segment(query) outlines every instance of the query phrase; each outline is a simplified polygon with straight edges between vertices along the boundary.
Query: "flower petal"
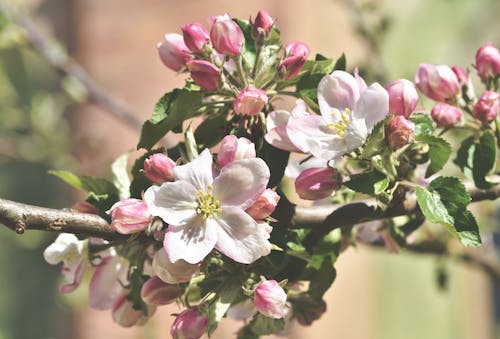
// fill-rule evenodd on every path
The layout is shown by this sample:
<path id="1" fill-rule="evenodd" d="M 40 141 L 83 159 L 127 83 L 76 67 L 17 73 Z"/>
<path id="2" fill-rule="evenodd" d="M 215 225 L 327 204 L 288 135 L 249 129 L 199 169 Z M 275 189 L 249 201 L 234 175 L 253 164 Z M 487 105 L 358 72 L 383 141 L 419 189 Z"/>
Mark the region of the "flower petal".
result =
<path id="1" fill-rule="evenodd" d="M 318 101 L 321 113 L 328 122 L 329 120 L 333 109 L 337 109 L 341 111 L 345 110 L 346 108 L 353 109 L 360 96 L 359 85 L 358 81 L 349 73 L 342 71 L 334 71 L 332 74 L 324 76 L 318 84 Z"/>
<path id="2" fill-rule="evenodd" d="M 144 195 L 144 199 L 151 215 L 159 217 L 169 224 L 176 225 L 183 225 L 196 215 L 196 194 L 197 190 L 191 183 L 184 181 L 178 181 L 174 182 L 168 182 L 159 187 L 157 186 L 153 186 L 147 189 Z"/>
<path id="3" fill-rule="evenodd" d="M 265 140 L 270 144 L 275 147 L 283 150 L 295 152 L 301 152 L 292 142 L 288 136 L 286 129 L 286 126 L 290 118 L 290 113 L 286 111 L 281 110 L 271 112 L 268 116 L 266 123 L 268 131 L 265 136 Z"/>
<path id="4" fill-rule="evenodd" d="M 165 235 L 163 244 L 170 262 L 175 262 L 181 259 L 191 264 L 196 264 L 203 260 L 211 251 L 214 247 L 217 240 L 217 223 L 212 219 L 205 219 L 197 216 L 188 221 L 183 227 L 175 227 L 169 226 Z"/>
<path id="5" fill-rule="evenodd" d="M 104 310 L 111 309 L 116 300 L 125 292 L 125 290 L 122 285 L 127 283 L 126 278 L 128 267 L 124 259 L 118 256 L 104 258 L 100 266 L 96 268 L 89 285 L 89 305 L 93 308 L 99 310 Z"/>
<path id="6" fill-rule="evenodd" d="M 238 206 L 244 209 L 250 207 L 253 203 L 262 193 L 266 187 L 270 177 L 270 172 L 266 163 L 261 158 L 254 158 L 252 159 L 244 159 L 233 162 L 223 168 L 219 176 L 215 179 L 213 185 L 214 191 L 214 196 L 220 201 L 222 205 Z"/>
<path id="7" fill-rule="evenodd" d="M 205 149 L 197 158 L 190 162 L 184 165 L 180 166 L 176 166 L 174 169 L 174 176 L 176 180 L 183 180 L 188 182 L 192 185 L 197 189 L 204 189 L 213 182 L 212 169 L 212 165 L 213 161 L 212 156 L 209 150 Z"/>
<path id="8" fill-rule="evenodd" d="M 346 129 L 345 134 L 345 139 L 347 148 L 347 152 L 353 151 L 364 144 L 367 138 L 368 133 L 366 125 L 365 120 L 361 119 L 353 119 L 349 124 Z"/>
<path id="9" fill-rule="evenodd" d="M 219 225 L 217 242 L 215 247 L 225 255 L 238 262 L 248 264 L 253 262 L 262 256 L 268 254 L 270 249 L 270 245 L 267 239 L 269 236 L 263 227 L 260 231 L 259 225 L 247 214 L 238 207 L 224 206 L 221 212 L 216 216 L 216 220 Z"/>
<path id="10" fill-rule="evenodd" d="M 368 133 L 370 133 L 376 123 L 384 119 L 388 113 L 389 109 L 389 97 L 387 91 L 377 83 L 372 83 L 367 89 L 360 98 L 353 113 L 353 117 L 356 119 L 363 119 L 365 120 Z"/>

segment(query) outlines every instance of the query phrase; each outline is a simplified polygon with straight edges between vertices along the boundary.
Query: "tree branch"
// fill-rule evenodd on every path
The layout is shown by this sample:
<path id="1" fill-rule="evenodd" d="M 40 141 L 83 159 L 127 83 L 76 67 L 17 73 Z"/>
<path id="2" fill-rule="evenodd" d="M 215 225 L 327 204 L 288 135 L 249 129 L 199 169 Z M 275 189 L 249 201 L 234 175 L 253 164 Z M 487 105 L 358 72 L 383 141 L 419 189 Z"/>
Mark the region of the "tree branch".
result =
<path id="1" fill-rule="evenodd" d="M 134 129 L 140 131 L 142 127 L 142 121 L 136 117 L 139 115 L 131 111 L 126 104 L 112 96 L 89 75 L 75 60 L 68 56 L 59 43 L 53 38 L 43 33 L 41 29 L 34 24 L 32 19 L 24 13 L 22 13 L 9 4 L 9 0 L 0 0 L 0 10 L 12 21 L 24 29 L 28 40 L 35 49 L 57 70 L 63 74 L 78 80 L 81 85 L 85 88 L 88 100 L 98 105 L 103 107 L 110 113 Z"/>

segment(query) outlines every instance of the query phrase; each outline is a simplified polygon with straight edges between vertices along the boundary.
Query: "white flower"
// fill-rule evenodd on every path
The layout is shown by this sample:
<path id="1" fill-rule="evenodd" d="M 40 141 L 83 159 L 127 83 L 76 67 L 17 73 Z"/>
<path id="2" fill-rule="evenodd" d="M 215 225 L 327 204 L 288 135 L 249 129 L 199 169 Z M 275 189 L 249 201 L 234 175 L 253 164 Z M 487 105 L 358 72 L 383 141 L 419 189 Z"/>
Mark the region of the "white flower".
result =
<path id="1" fill-rule="evenodd" d="M 262 193 L 266 187 L 271 173 L 263 160 L 258 158 L 237 160 L 225 166 L 214 180 L 212 173 L 212 156 L 208 150 L 204 150 L 194 161 L 174 169 L 175 182 L 165 182 L 161 187 L 155 186 L 149 188 L 145 193 L 144 198 L 152 215 L 162 218 L 169 226 L 165 235 L 164 244 L 169 260 L 174 263 L 181 259 L 191 264 L 197 264 L 202 260 L 215 248 L 227 256 L 240 263 L 250 263 L 268 253 L 269 243 L 266 237 L 255 220 L 245 212 Z"/>
<path id="2" fill-rule="evenodd" d="M 278 122 L 272 121 L 272 127 L 266 136 L 266 140 L 278 148 L 294 150 L 290 147 L 283 147 L 279 144 L 287 145 L 289 141 L 299 150 L 325 160 L 337 159 L 344 154 L 350 152 L 363 145 L 376 123 L 384 119 L 388 113 L 389 105 L 389 99 L 387 91 L 376 82 L 367 88 L 363 80 L 359 77 L 355 77 L 345 71 L 335 71 L 331 74 L 323 77 L 318 86 L 318 100 L 321 116 L 311 115 L 304 111 L 301 115 L 295 112 L 287 119 L 280 116 L 284 113 L 280 111 Z M 277 131 L 283 131 L 283 125 L 286 125 L 286 133 L 282 132 L 278 135 L 286 134 L 288 138 L 283 144 L 283 136 L 280 140 L 276 137 L 276 129 L 275 124 L 280 127 Z"/>
<path id="3" fill-rule="evenodd" d="M 85 241 L 78 240 L 78 239 L 75 235 L 63 233 L 56 238 L 55 242 L 46 248 L 44 252 L 44 257 L 47 262 L 52 265 L 56 265 L 61 262 L 63 263 L 62 272 L 65 282 L 60 288 L 60 293 L 70 293 L 78 287 L 82 279 L 88 265 L 85 255 L 86 250 Z"/>

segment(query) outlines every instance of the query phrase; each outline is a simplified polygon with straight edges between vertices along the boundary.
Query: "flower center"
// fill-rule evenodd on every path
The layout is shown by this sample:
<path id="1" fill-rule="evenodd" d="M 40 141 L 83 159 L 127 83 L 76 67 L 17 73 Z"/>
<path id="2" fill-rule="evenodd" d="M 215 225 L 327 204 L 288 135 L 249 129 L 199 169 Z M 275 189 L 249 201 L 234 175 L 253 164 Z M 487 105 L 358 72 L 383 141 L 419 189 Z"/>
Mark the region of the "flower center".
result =
<path id="1" fill-rule="evenodd" d="M 339 136 L 344 137 L 345 133 L 345 131 L 350 122 L 350 117 L 351 111 L 348 107 L 341 112 L 337 111 L 339 110 L 333 110 L 332 114 L 337 121 L 333 123 L 329 123 L 328 126 L 332 131 L 339 135 Z"/>
<path id="2" fill-rule="evenodd" d="M 202 190 L 198 190 L 196 194 L 197 198 L 196 199 L 197 205 L 196 209 L 196 213 L 204 219 L 210 218 L 211 219 L 213 218 L 215 213 L 222 211 L 220 207 L 220 201 L 215 199 L 215 198 L 211 192 L 213 187 L 210 185 L 206 188 L 208 192 L 203 192 Z"/>

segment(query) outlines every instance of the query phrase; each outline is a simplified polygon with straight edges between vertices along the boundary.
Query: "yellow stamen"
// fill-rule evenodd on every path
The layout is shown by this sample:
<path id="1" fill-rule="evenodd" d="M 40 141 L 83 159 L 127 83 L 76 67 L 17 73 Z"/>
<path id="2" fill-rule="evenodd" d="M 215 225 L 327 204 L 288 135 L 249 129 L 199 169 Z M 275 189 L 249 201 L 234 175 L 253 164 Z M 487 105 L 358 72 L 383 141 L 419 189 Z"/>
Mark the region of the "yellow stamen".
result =
<path id="1" fill-rule="evenodd" d="M 349 108 L 344 109 L 340 114 L 338 110 L 334 110 L 332 113 L 333 116 L 338 119 L 337 122 L 328 124 L 328 127 L 337 134 L 342 137 L 344 137 L 345 133 L 345 131 L 350 122 L 350 114 L 351 112 Z"/>
<path id="2" fill-rule="evenodd" d="M 210 185 L 206 188 L 208 192 L 203 192 L 202 190 L 198 190 L 196 194 L 197 195 L 196 202 L 197 202 L 196 213 L 204 219 L 208 218 L 213 219 L 215 214 L 222 211 L 220 207 L 220 201 L 215 199 L 215 198 L 211 192 L 213 187 Z"/>

